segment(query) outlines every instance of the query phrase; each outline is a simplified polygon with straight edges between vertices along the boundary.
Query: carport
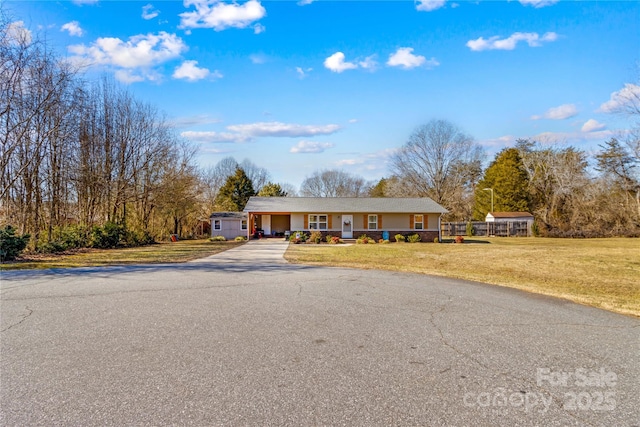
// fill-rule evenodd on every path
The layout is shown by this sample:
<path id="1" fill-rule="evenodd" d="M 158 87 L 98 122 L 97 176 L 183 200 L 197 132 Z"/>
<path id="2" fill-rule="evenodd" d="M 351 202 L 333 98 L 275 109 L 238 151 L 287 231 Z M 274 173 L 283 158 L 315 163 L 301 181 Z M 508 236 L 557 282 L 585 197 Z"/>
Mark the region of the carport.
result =
<path id="1" fill-rule="evenodd" d="M 265 213 L 249 213 L 249 223 L 251 226 L 249 232 L 250 237 L 255 235 L 261 232 L 266 237 L 283 237 L 287 231 L 290 231 L 291 223 L 291 216 L 289 213 L 275 212 L 269 212 Z"/>

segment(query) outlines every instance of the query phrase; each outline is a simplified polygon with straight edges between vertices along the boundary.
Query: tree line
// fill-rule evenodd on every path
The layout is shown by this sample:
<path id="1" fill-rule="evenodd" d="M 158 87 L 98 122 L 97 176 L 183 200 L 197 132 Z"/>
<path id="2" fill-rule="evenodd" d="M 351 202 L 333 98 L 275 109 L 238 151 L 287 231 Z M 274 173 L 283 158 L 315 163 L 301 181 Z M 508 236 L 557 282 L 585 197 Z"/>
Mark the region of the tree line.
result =
<path id="1" fill-rule="evenodd" d="M 181 138 L 160 110 L 140 100 L 109 78 L 86 82 L 80 72 L 50 50 L 46 44 L 14 29 L 6 17 L 0 17 L 0 223 L 20 235 L 29 235 L 29 247 L 34 250 L 51 251 L 87 246 L 137 245 L 168 238 L 169 234 L 196 235 L 213 211 L 241 211 L 249 196 L 370 197 L 429 197 L 449 209 L 446 220 L 482 220 L 489 210 L 489 188 L 494 195 L 494 211 L 529 211 L 535 215 L 540 234 L 558 236 L 638 235 L 640 223 L 639 133 L 640 99 L 631 99 L 626 112 L 637 121 L 625 138 L 603 142 L 600 153 L 592 157 L 573 147 L 554 147 L 530 140 L 519 140 L 515 147 L 502 150 L 484 170 L 485 151 L 459 127 L 445 120 L 433 120 L 417 128 L 389 160 L 391 175 L 376 182 L 336 169 L 316 170 L 301 183 L 298 191 L 292 184 L 272 182 L 269 172 L 247 160 L 240 162 L 229 156 L 206 170 L 196 166 L 197 148 Z"/>

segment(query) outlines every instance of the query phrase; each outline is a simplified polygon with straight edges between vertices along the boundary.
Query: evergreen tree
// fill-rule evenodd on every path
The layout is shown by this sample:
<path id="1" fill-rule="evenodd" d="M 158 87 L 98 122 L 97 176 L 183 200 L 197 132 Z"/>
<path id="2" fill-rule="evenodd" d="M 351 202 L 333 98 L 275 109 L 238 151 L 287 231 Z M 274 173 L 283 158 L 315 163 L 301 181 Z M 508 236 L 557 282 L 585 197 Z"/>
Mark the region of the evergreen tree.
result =
<path id="1" fill-rule="evenodd" d="M 617 139 L 613 138 L 605 143 L 603 147 L 601 144 L 602 151 L 596 155 L 597 165 L 598 170 L 613 177 L 619 185 L 623 191 L 633 191 L 640 187 L 640 176 L 635 168 L 640 162 L 638 159 L 633 157 L 625 147 L 621 145 Z"/>
<path id="2" fill-rule="evenodd" d="M 494 197 L 494 203 L 493 212 L 527 211 L 531 210 L 528 188 L 528 177 L 518 150 L 514 148 L 507 148 L 498 153 L 495 159 L 486 170 L 483 178 L 478 182 L 475 192 L 475 198 L 474 219 L 483 220 L 491 209 L 491 192 L 484 189 L 493 189 Z"/>
<path id="3" fill-rule="evenodd" d="M 217 209 L 224 211 L 233 211 L 238 212 L 243 210 L 249 198 L 255 195 L 255 193 L 252 182 L 248 177 L 242 168 L 238 167 L 233 175 L 229 176 L 217 195 L 215 202 Z"/>
<path id="4" fill-rule="evenodd" d="M 381 178 L 377 184 L 371 188 L 370 193 L 370 197 L 386 197 L 387 187 L 387 183 L 388 183 L 387 179 L 383 178 Z"/>
<path id="5" fill-rule="evenodd" d="M 286 197 L 287 193 L 282 189 L 281 185 L 276 183 L 268 182 L 261 188 L 257 195 L 261 197 Z"/>

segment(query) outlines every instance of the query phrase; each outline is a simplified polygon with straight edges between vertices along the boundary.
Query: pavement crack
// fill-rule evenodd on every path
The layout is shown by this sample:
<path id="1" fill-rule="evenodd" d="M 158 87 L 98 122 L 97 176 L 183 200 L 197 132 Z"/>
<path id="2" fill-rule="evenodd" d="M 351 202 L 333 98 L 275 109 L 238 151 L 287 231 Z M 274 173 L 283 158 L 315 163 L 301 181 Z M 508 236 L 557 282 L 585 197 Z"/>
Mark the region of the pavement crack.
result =
<path id="1" fill-rule="evenodd" d="M 472 361 L 485 369 L 490 369 L 487 365 L 483 363 L 471 355 L 464 352 L 448 341 L 445 337 L 440 326 L 435 322 L 435 316 L 445 310 L 447 305 L 452 301 L 452 298 L 449 298 L 446 303 L 442 304 L 438 309 L 429 313 L 429 322 L 438 333 L 440 338 L 441 343 L 455 352 L 461 356 L 466 358 Z"/>
<path id="2" fill-rule="evenodd" d="M 29 317 L 33 314 L 34 310 L 31 309 L 27 306 L 25 306 L 26 313 L 22 315 L 19 321 L 15 323 L 10 325 L 4 329 L 0 330 L 0 332 L 4 332 L 22 323 Z"/>

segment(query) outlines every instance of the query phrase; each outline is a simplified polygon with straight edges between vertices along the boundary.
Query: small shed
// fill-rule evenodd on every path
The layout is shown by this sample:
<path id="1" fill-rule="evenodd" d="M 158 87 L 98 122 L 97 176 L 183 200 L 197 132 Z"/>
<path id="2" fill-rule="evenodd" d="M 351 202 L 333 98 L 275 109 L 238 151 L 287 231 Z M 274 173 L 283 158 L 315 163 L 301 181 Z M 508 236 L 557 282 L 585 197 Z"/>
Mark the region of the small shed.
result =
<path id="1" fill-rule="evenodd" d="M 248 214 L 241 212 L 215 212 L 210 215 L 211 223 L 211 237 L 222 236 L 228 240 L 232 240 L 239 236 L 246 236 L 247 232 Z"/>
<path id="2" fill-rule="evenodd" d="M 534 217 L 531 213 L 527 212 L 489 212 L 486 216 L 485 222 L 510 222 L 521 221 L 532 222 L 534 221 Z"/>

